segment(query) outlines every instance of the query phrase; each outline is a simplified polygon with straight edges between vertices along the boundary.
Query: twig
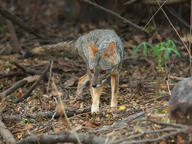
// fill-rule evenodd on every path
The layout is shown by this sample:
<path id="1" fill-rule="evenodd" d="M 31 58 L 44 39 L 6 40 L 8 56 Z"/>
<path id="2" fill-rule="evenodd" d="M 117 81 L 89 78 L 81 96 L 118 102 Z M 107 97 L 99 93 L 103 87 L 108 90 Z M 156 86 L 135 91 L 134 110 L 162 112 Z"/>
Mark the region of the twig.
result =
<path id="1" fill-rule="evenodd" d="M 157 10 L 152 16 L 149 20 L 145 25 L 143 29 L 147 29 L 146 28 L 148 25 L 152 20 L 155 16 L 161 9 L 168 0 L 165 0 L 161 5 L 160 7 L 159 5 L 159 8 Z"/>
<path id="2" fill-rule="evenodd" d="M 183 80 L 185 78 L 183 77 L 179 77 L 170 75 L 169 78 L 172 79 L 179 81 Z"/>
<path id="3" fill-rule="evenodd" d="M 124 5 L 128 5 L 133 3 L 137 1 L 138 0 L 130 0 L 126 2 L 125 1 Z"/>
<path id="4" fill-rule="evenodd" d="M 174 136 L 181 133 L 187 133 L 189 129 L 190 128 L 181 128 L 183 129 L 179 129 L 176 131 L 172 132 L 168 134 L 163 135 L 159 137 L 151 139 L 136 140 L 132 141 L 124 142 L 121 144 L 133 144 L 148 143 L 157 142 L 166 138 L 171 137 L 169 136 Z"/>
<path id="5" fill-rule="evenodd" d="M 176 19 L 182 23 L 183 23 L 183 24 L 186 28 L 190 28 L 189 24 L 181 17 L 180 17 L 174 9 L 170 7 L 165 7 L 167 11 L 168 10 L 170 14 L 174 16 Z"/>
<path id="6" fill-rule="evenodd" d="M 166 4 L 170 4 L 168 5 L 179 3 L 185 2 L 188 0 L 167 0 Z M 157 4 L 156 0 L 143 0 L 143 3 L 147 4 L 156 5 L 157 5 Z M 159 0 L 159 4 L 162 4 L 165 0 L 164 1 L 160 0 Z"/>
<path id="7" fill-rule="evenodd" d="M 47 118 L 52 118 L 53 114 L 55 119 L 56 118 L 59 118 L 60 116 L 60 114 L 55 112 L 56 111 L 49 111 L 47 112 L 39 112 L 32 114 L 26 113 L 28 114 L 21 115 L 17 114 L 13 115 L 7 115 L 3 114 L 3 120 L 21 120 L 23 118 L 37 119 L 38 117 Z M 75 115 L 79 115 L 85 113 L 91 112 L 91 108 L 90 107 L 86 107 L 88 108 L 85 108 L 81 110 L 73 110 L 67 109 L 65 110 L 66 112 L 67 117 L 71 117 Z M 56 113 L 55 116 L 54 113 L 55 113 Z M 63 116 L 64 118 L 64 115 Z"/>
<path id="8" fill-rule="evenodd" d="M 75 133 L 73 133 L 69 131 L 64 131 L 60 132 L 47 134 L 37 135 L 30 136 L 17 142 L 17 144 L 41 144 L 46 144 L 55 143 L 64 142 L 77 143 L 77 140 L 74 134 Z M 82 133 L 78 133 L 78 136 L 80 140 L 83 144 L 104 144 L 106 140 L 105 138 L 92 135 Z"/>
<path id="9" fill-rule="evenodd" d="M 29 97 L 31 93 L 40 82 L 44 77 L 46 74 L 50 66 L 50 63 L 48 64 L 47 65 L 41 76 L 40 75 L 39 79 L 36 80 L 36 81 L 27 92 L 24 96 L 17 100 L 16 103 L 22 102 L 23 100 Z"/>
<path id="10" fill-rule="evenodd" d="M 52 80 L 54 88 L 57 93 L 58 97 L 58 101 L 59 101 L 57 105 L 57 111 L 60 115 L 63 114 L 64 114 L 65 118 L 66 121 L 69 126 L 69 127 L 72 131 L 72 133 L 74 134 L 76 141 L 77 139 L 78 144 L 82 144 L 79 137 L 78 136 L 78 135 L 74 129 L 68 117 L 67 116 L 65 109 L 64 103 L 62 102 L 61 97 L 61 93 L 59 93 L 59 92 L 54 81 L 54 78 L 53 76 L 52 78 L 53 80 Z"/>
<path id="11" fill-rule="evenodd" d="M 16 34 L 15 29 L 13 24 L 10 20 L 6 19 L 7 23 L 7 26 L 11 35 L 10 37 L 11 39 L 10 40 L 11 48 L 12 46 L 10 53 L 14 52 L 17 53 L 21 51 L 21 46 L 19 42 Z"/>
<path id="12" fill-rule="evenodd" d="M 119 14 L 109 9 L 103 7 L 89 0 L 82 0 L 82 1 L 90 4 L 100 9 L 113 15 L 119 18 L 125 22 L 129 24 L 135 28 L 139 29 L 140 30 L 145 32 L 146 33 L 150 33 L 144 29 L 136 24 L 127 19 L 123 17 Z"/>
<path id="13" fill-rule="evenodd" d="M 25 74 L 26 73 L 18 72 L 9 72 L 11 73 L 0 74 L 0 79 L 8 77 L 17 76 L 24 76 Z"/>
<path id="14" fill-rule="evenodd" d="M 7 10 L 0 6 L 0 14 L 4 17 L 8 19 L 14 23 L 15 24 L 22 28 L 24 30 L 31 33 L 37 37 L 40 38 L 42 38 L 42 36 L 41 36 L 35 32 L 32 28 L 30 28 L 27 26 L 25 24 L 21 19 L 17 17 Z"/>
<path id="15" fill-rule="evenodd" d="M 137 112 L 139 113 L 135 113 L 122 120 L 117 121 L 112 124 L 113 125 L 106 126 L 102 128 L 101 128 L 95 132 L 100 133 L 104 131 L 112 130 L 118 127 L 118 128 L 124 126 L 122 125 L 127 126 L 128 126 L 128 123 L 144 115 L 146 113 L 144 112 Z"/>
<path id="16" fill-rule="evenodd" d="M 27 83 L 30 83 L 38 79 L 40 77 L 37 75 L 33 76 L 29 76 L 23 79 L 18 81 L 9 88 L 3 92 L 1 93 L 0 94 L 0 99 L 3 99 L 1 98 L 5 97 L 9 95 L 13 92 L 19 88 L 23 86 Z"/>
<path id="17" fill-rule="evenodd" d="M 146 120 L 149 121 L 153 123 L 161 125 L 174 127 L 177 128 L 185 128 L 188 126 L 180 124 L 168 123 L 156 121 L 148 119 Z"/>
<path id="18" fill-rule="evenodd" d="M 0 98 L 1 100 L 4 96 L 5 97 L 13 92 L 17 89 L 23 86 L 27 83 L 27 80 L 23 79 L 24 80 L 20 80 L 18 81 L 9 88 L 3 92 L 1 93 L 0 94 Z"/>
<path id="19" fill-rule="evenodd" d="M 179 129 L 173 128 L 163 128 L 165 129 L 151 130 L 141 133 L 134 135 L 132 135 L 126 138 L 118 140 L 119 141 L 115 141 L 114 143 L 111 144 L 118 144 L 126 141 L 131 139 L 135 139 L 143 136 L 147 134 L 160 133 L 165 132 L 176 131 Z"/>
<path id="20" fill-rule="evenodd" d="M 12 134 L 1 120 L 0 122 L 0 134 L 3 138 L 3 140 L 4 140 L 6 144 L 16 144 L 16 141 L 13 135 Z"/>
<path id="21" fill-rule="evenodd" d="M 15 62 L 10 62 L 13 64 L 23 71 L 30 74 L 34 75 L 35 74 L 41 74 L 41 72 L 36 70 L 30 69 L 20 65 L 21 64 L 19 64 Z"/>
<path id="22" fill-rule="evenodd" d="M 47 88 L 47 93 L 48 93 L 50 89 L 50 85 L 52 73 L 53 65 L 53 61 L 51 61 L 50 65 L 49 76 Z"/>
<path id="23" fill-rule="evenodd" d="M 181 41 L 185 48 L 189 56 L 189 62 L 192 63 L 191 60 L 191 54 L 190 50 L 181 38 L 180 34 L 178 32 L 169 18 L 164 10 L 160 5 L 159 1 L 157 0 L 156 1 L 158 4 L 165 17 L 175 32 Z M 190 66 L 190 71 L 192 71 L 191 68 Z"/>

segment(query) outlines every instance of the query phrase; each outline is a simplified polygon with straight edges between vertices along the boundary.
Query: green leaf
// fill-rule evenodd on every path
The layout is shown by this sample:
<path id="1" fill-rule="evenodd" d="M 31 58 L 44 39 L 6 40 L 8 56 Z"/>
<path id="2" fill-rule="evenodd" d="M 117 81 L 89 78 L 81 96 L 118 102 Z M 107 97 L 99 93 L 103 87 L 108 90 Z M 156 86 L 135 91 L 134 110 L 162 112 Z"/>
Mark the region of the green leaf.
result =
<path id="1" fill-rule="evenodd" d="M 133 55 L 137 55 L 136 54 L 140 48 L 144 45 L 145 42 L 140 43 L 135 49 L 134 48 Z"/>
<path id="2" fill-rule="evenodd" d="M 144 46 L 144 48 L 143 52 L 146 57 L 148 53 L 148 51 L 147 46 L 145 42 L 143 48 Z"/>
<path id="3" fill-rule="evenodd" d="M 164 59 L 167 60 L 168 59 L 171 52 L 171 49 L 169 48 L 167 48 L 164 55 Z"/>

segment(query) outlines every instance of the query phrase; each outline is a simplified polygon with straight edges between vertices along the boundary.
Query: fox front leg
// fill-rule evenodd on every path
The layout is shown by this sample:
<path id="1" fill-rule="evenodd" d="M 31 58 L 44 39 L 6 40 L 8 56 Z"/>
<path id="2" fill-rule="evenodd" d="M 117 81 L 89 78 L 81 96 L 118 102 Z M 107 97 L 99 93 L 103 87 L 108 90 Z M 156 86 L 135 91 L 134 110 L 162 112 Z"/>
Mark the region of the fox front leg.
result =
<path id="1" fill-rule="evenodd" d="M 82 94 L 83 90 L 85 86 L 89 81 L 89 78 L 88 73 L 79 78 L 77 89 L 76 93 L 76 97 Z"/>
<path id="2" fill-rule="evenodd" d="M 100 100 L 100 96 L 102 92 L 103 88 L 102 86 L 98 87 L 94 87 L 96 88 L 92 87 L 92 85 L 90 85 L 90 89 L 92 97 L 92 101 L 91 112 L 92 114 L 100 112 L 99 111 L 99 106 Z"/>
<path id="3" fill-rule="evenodd" d="M 118 100 L 119 86 L 119 74 L 111 74 L 111 91 L 112 95 L 111 102 L 111 107 L 117 107 L 118 102 L 117 98 Z"/>

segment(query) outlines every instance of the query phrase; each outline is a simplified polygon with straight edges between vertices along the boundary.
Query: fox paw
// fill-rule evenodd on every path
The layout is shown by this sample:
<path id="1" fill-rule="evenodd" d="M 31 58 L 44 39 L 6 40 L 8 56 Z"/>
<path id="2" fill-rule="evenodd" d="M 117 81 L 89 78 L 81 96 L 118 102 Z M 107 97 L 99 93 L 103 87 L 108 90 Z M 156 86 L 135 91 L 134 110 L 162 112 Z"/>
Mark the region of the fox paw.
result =
<path id="1" fill-rule="evenodd" d="M 92 105 L 91 110 L 91 114 L 97 113 L 95 114 L 99 113 L 99 106 L 96 106 Z"/>

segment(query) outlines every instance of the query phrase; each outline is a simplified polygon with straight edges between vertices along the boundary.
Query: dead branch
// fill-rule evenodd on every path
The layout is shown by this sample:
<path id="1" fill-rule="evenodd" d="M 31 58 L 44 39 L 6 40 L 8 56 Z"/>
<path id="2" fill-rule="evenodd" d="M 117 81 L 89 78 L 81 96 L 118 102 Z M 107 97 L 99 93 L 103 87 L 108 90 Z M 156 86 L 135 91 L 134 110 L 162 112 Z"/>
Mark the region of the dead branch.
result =
<path id="1" fill-rule="evenodd" d="M 17 62 L 12 62 L 12 64 L 13 64 L 23 71 L 29 74 L 33 74 L 31 75 L 37 74 L 41 74 L 41 72 L 40 71 L 28 68 L 25 67 L 20 65 L 21 64 L 15 63 Z"/>
<path id="2" fill-rule="evenodd" d="M 136 2 L 138 0 L 128 0 L 128 1 L 123 4 L 125 5 L 129 5 Z"/>
<path id="3" fill-rule="evenodd" d="M 3 138 L 3 140 L 4 140 L 6 144 L 16 144 L 16 141 L 14 137 L 5 125 L 1 120 L 0 123 L 0 134 Z"/>
<path id="4" fill-rule="evenodd" d="M 117 121 L 112 124 L 113 125 L 106 126 L 102 128 L 98 129 L 100 130 L 93 131 L 95 132 L 99 132 L 100 133 L 106 131 L 113 130 L 113 129 L 125 126 L 128 127 L 128 123 L 140 117 L 145 115 L 145 112 L 137 112 L 139 113 L 135 113 L 122 120 Z"/>
<path id="5" fill-rule="evenodd" d="M 168 123 L 156 121 L 148 119 L 147 120 L 147 121 L 160 125 L 168 126 L 178 128 L 185 128 L 189 126 L 181 124 Z"/>
<path id="6" fill-rule="evenodd" d="M 27 26 L 25 24 L 21 19 L 14 15 L 12 13 L 0 6 L 0 14 L 7 19 L 11 21 L 15 24 L 17 25 L 24 30 L 31 33 L 37 37 L 40 38 L 42 38 L 42 36 L 41 36 L 35 32 L 32 28 L 30 28 Z"/>
<path id="7" fill-rule="evenodd" d="M 179 77 L 170 75 L 169 78 L 175 80 L 180 81 L 184 79 L 184 77 Z"/>
<path id="8" fill-rule="evenodd" d="M 46 134 L 30 136 L 17 142 L 17 144 L 40 144 L 38 143 L 47 144 L 63 142 L 68 142 L 77 143 L 77 140 L 74 134 L 74 133 L 67 131 L 63 131 L 61 132 Z M 105 138 L 92 135 L 82 133 L 78 133 L 78 136 L 81 142 L 85 144 L 103 144 L 107 141 L 106 140 Z"/>
<path id="9" fill-rule="evenodd" d="M 123 17 L 117 13 L 109 9 L 103 7 L 89 0 L 81 0 L 84 2 L 89 3 L 89 4 L 94 6 L 100 9 L 113 15 L 119 18 L 125 22 L 129 24 L 135 28 L 145 32 L 146 33 L 148 33 L 148 31 L 147 31 L 136 24 Z"/>
<path id="10" fill-rule="evenodd" d="M 158 4 L 159 1 L 159 4 L 161 4 L 165 2 L 165 0 L 161 1 L 163 0 L 158 0 L 158 1 L 157 3 L 157 0 L 143 0 L 142 2 L 145 4 L 155 5 L 159 5 Z M 166 3 L 167 4 L 171 5 L 172 4 L 182 3 L 187 1 L 189 0 L 167 0 Z"/>
<path id="11" fill-rule="evenodd" d="M 186 133 L 189 131 L 189 128 L 180 128 L 182 129 L 178 129 L 177 131 L 172 132 L 168 134 L 163 135 L 159 137 L 150 139 L 136 140 L 125 142 L 121 143 L 124 144 L 134 144 L 147 143 L 158 142 L 166 138 L 177 135 L 177 134 Z"/>
<path id="12" fill-rule="evenodd" d="M 189 24 L 176 12 L 173 8 L 169 7 L 170 8 L 166 7 L 165 6 L 166 10 L 168 10 L 171 15 L 172 15 L 179 21 L 187 28 L 190 28 Z"/>
<path id="13" fill-rule="evenodd" d="M 10 38 L 10 42 L 12 49 L 11 47 L 10 53 L 15 52 L 13 53 L 17 53 L 21 51 L 21 46 L 19 42 L 16 34 L 15 29 L 13 24 L 10 20 L 6 19 L 8 29 L 11 35 L 10 36 L 11 40 Z"/>
<path id="14" fill-rule="evenodd" d="M 40 112 L 32 114 L 26 113 L 28 114 L 20 115 L 7 115 L 3 114 L 3 116 L 2 116 L 4 120 L 20 120 L 25 117 L 25 118 L 36 119 L 40 117 L 47 118 L 52 118 L 54 114 L 54 118 L 59 118 L 60 116 L 60 114 L 58 113 L 55 114 L 55 111 L 49 111 L 47 112 Z M 85 108 L 81 110 L 72 110 L 66 109 L 66 113 L 67 117 L 72 117 L 72 116 L 81 114 L 90 112 L 92 110 L 90 109 L 92 108 L 89 107 Z M 64 115 L 63 116 L 64 118 Z"/>
<path id="15" fill-rule="evenodd" d="M 39 79 L 36 80 L 36 81 L 27 92 L 24 96 L 17 100 L 16 103 L 22 102 L 23 100 L 29 97 L 31 93 L 40 82 L 44 77 L 49 69 L 50 65 L 50 61 L 48 65 L 47 63 L 47 65 L 41 76 L 40 75 Z"/>
<path id="16" fill-rule="evenodd" d="M 2 99 L 2 98 L 7 96 L 11 94 L 13 92 L 19 88 L 23 86 L 27 83 L 30 83 L 34 81 L 38 78 L 40 77 L 36 76 L 32 76 L 34 77 L 28 76 L 30 77 L 27 77 L 23 79 L 18 81 L 9 88 L 3 92 L 1 93 L 0 94 L 0 99 Z"/>
<path id="17" fill-rule="evenodd" d="M 0 94 L 0 98 L 1 100 L 4 96 L 5 97 L 13 92 L 19 88 L 23 86 L 27 83 L 27 80 L 23 80 L 25 79 L 21 80 L 18 81 L 9 88 L 3 92 L 1 93 Z"/>
<path id="18" fill-rule="evenodd" d="M 17 76 L 24 76 L 25 74 L 26 73 L 18 72 L 9 72 L 11 73 L 0 74 L 0 79 L 8 77 Z"/>
<path id="19" fill-rule="evenodd" d="M 135 139 L 143 136 L 147 134 L 160 133 L 165 132 L 176 131 L 179 129 L 173 128 L 163 128 L 165 129 L 151 130 L 141 133 L 134 135 L 132 135 L 123 139 L 121 139 L 117 141 L 116 141 L 113 143 L 111 144 L 118 144 L 126 141 L 131 139 Z"/>

